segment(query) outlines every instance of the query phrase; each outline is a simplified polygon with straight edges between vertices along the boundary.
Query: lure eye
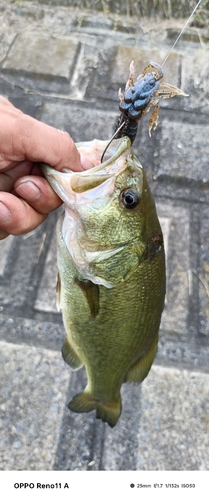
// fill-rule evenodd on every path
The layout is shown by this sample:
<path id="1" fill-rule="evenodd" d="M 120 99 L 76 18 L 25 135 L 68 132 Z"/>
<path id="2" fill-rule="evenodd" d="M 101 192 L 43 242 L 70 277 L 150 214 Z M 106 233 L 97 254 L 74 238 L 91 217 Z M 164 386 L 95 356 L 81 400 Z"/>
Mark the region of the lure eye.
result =
<path id="1" fill-rule="evenodd" d="M 132 209 L 136 207 L 140 200 L 140 197 L 137 191 L 133 189 L 125 189 L 121 194 L 121 200 L 125 208 L 130 209 Z"/>

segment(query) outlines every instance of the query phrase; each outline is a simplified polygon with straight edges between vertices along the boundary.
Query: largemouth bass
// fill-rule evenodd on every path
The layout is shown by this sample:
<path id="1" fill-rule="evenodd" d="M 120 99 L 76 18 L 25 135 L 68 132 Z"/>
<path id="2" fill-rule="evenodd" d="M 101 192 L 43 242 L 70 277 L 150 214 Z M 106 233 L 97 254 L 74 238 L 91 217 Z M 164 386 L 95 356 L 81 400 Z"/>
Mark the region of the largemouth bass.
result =
<path id="1" fill-rule="evenodd" d="M 76 412 L 88 412 L 96 409 L 96 417 L 114 427 L 121 413 L 121 385 L 125 382 L 142 382 L 149 372 L 157 351 L 158 335 L 165 294 L 165 261 L 162 231 L 159 223 L 153 198 L 142 166 L 130 150 L 131 141 L 128 136 L 112 141 L 106 154 L 107 161 L 100 163 L 101 154 L 109 141 L 95 141 L 77 144 L 79 152 L 94 159 L 97 166 L 89 170 L 79 173 L 68 171 L 59 172 L 46 165 L 42 165 L 47 180 L 64 203 L 64 211 L 58 222 L 57 229 L 58 264 L 59 275 L 58 284 L 58 302 L 62 310 L 63 319 L 67 335 L 62 352 L 65 361 L 75 370 L 85 365 L 88 382 L 83 392 L 75 396 L 69 404 L 69 409 Z"/>

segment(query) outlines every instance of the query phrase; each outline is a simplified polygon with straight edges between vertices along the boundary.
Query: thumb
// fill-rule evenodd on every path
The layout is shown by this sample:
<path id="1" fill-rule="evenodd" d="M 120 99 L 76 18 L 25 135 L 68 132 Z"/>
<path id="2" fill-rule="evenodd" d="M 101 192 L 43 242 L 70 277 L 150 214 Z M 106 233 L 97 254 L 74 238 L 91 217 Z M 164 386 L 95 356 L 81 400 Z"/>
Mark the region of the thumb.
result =
<path id="1" fill-rule="evenodd" d="M 63 132 L 26 115 L 21 115 L 19 132 L 21 133 L 25 157 L 29 160 L 35 162 L 42 162 L 47 163 L 58 170 L 65 168 L 75 171 L 82 171 L 83 167 L 81 166 L 80 155 L 73 140 L 67 132 Z"/>

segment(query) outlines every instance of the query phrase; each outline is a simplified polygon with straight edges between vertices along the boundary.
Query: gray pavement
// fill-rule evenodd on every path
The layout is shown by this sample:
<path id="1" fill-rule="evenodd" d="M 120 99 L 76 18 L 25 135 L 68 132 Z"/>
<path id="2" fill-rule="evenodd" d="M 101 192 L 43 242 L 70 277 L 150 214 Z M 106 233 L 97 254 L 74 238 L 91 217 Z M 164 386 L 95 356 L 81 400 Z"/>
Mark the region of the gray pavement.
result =
<path id="1" fill-rule="evenodd" d="M 209 106 L 209 52 L 207 28 L 189 28 L 165 64 L 165 81 L 182 88 L 190 97 L 162 102 L 159 127 L 149 139 L 146 117 L 142 122 L 133 148 L 146 170 L 165 235 L 167 267 L 167 291 L 166 304 L 162 319 L 158 354 L 149 375 L 141 386 L 128 384 L 123 386 L 123 413 L 116 427 L 112 429 L 102 422 L 96 420 L 93 412 L 88 414 L 72 414 L 66 404 L 86 384 L 83 370 L 72 373 L 62 359 L 60 351 L 65 334 L 60 313 L 56 309 L 56 259 L 55 226 L 59 211 L 52 213 L 40 228 L 22 237 L 12 237 L 0 243 L 0 362 L 1 366 L 0 433 L 0 470 L 209 470 L 209 200 Z M 130 61 L 134 58 L 137 75 L 152 59 L 161 63 L 183 24 L 181 19 L 159 20 L 108 12 L 86 10 L 72 2 L 35 2 L 3 2 L 0 8 L 0 93 L 25 112 L 49 124 L 68 131 L 75 141 L 106 139 L 111 136 L 118 111 L 117 91 L 127 80 Z"/>

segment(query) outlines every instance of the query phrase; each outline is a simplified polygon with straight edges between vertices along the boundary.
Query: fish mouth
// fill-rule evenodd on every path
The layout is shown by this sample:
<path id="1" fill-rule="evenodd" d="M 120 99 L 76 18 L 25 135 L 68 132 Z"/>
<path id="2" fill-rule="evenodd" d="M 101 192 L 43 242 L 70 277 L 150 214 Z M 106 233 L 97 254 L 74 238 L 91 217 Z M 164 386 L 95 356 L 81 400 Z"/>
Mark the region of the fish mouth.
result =
<path id="1" fill-rule="evenodd" d="M 90 169 L 80 172 L 75 172 L 66 168 L 61 171 L 57 171 L 46 164 L 42 163 L 40 165 L 44 175 L 54 190 L 66 205 L 69 206 L 69 200 L 72 209 L 72 200 L 77 204 L 82 203 L 82 197 L 75 195 L 83 193 L 83 202 L 87 203 L 88 196 L 84 194 L 89 192 L 91 200 L 101 198 L 105 193 L 111 195 L 113 192 L 116 178 L 126 167 L 126 153 L 129 153 L 131 142 L 127 136 L 113 141 L 110 145 L 106 153 L 107 160 Z M 82 142 L 76 144 L 78 151 L 84 156 L 91 158 L 93 157 L 95 162 L 101 161 L 101 156 L 109 141 L 94 140 L 90 142 Z M 97 193 L 92 191 L 97 188 Z"/>

